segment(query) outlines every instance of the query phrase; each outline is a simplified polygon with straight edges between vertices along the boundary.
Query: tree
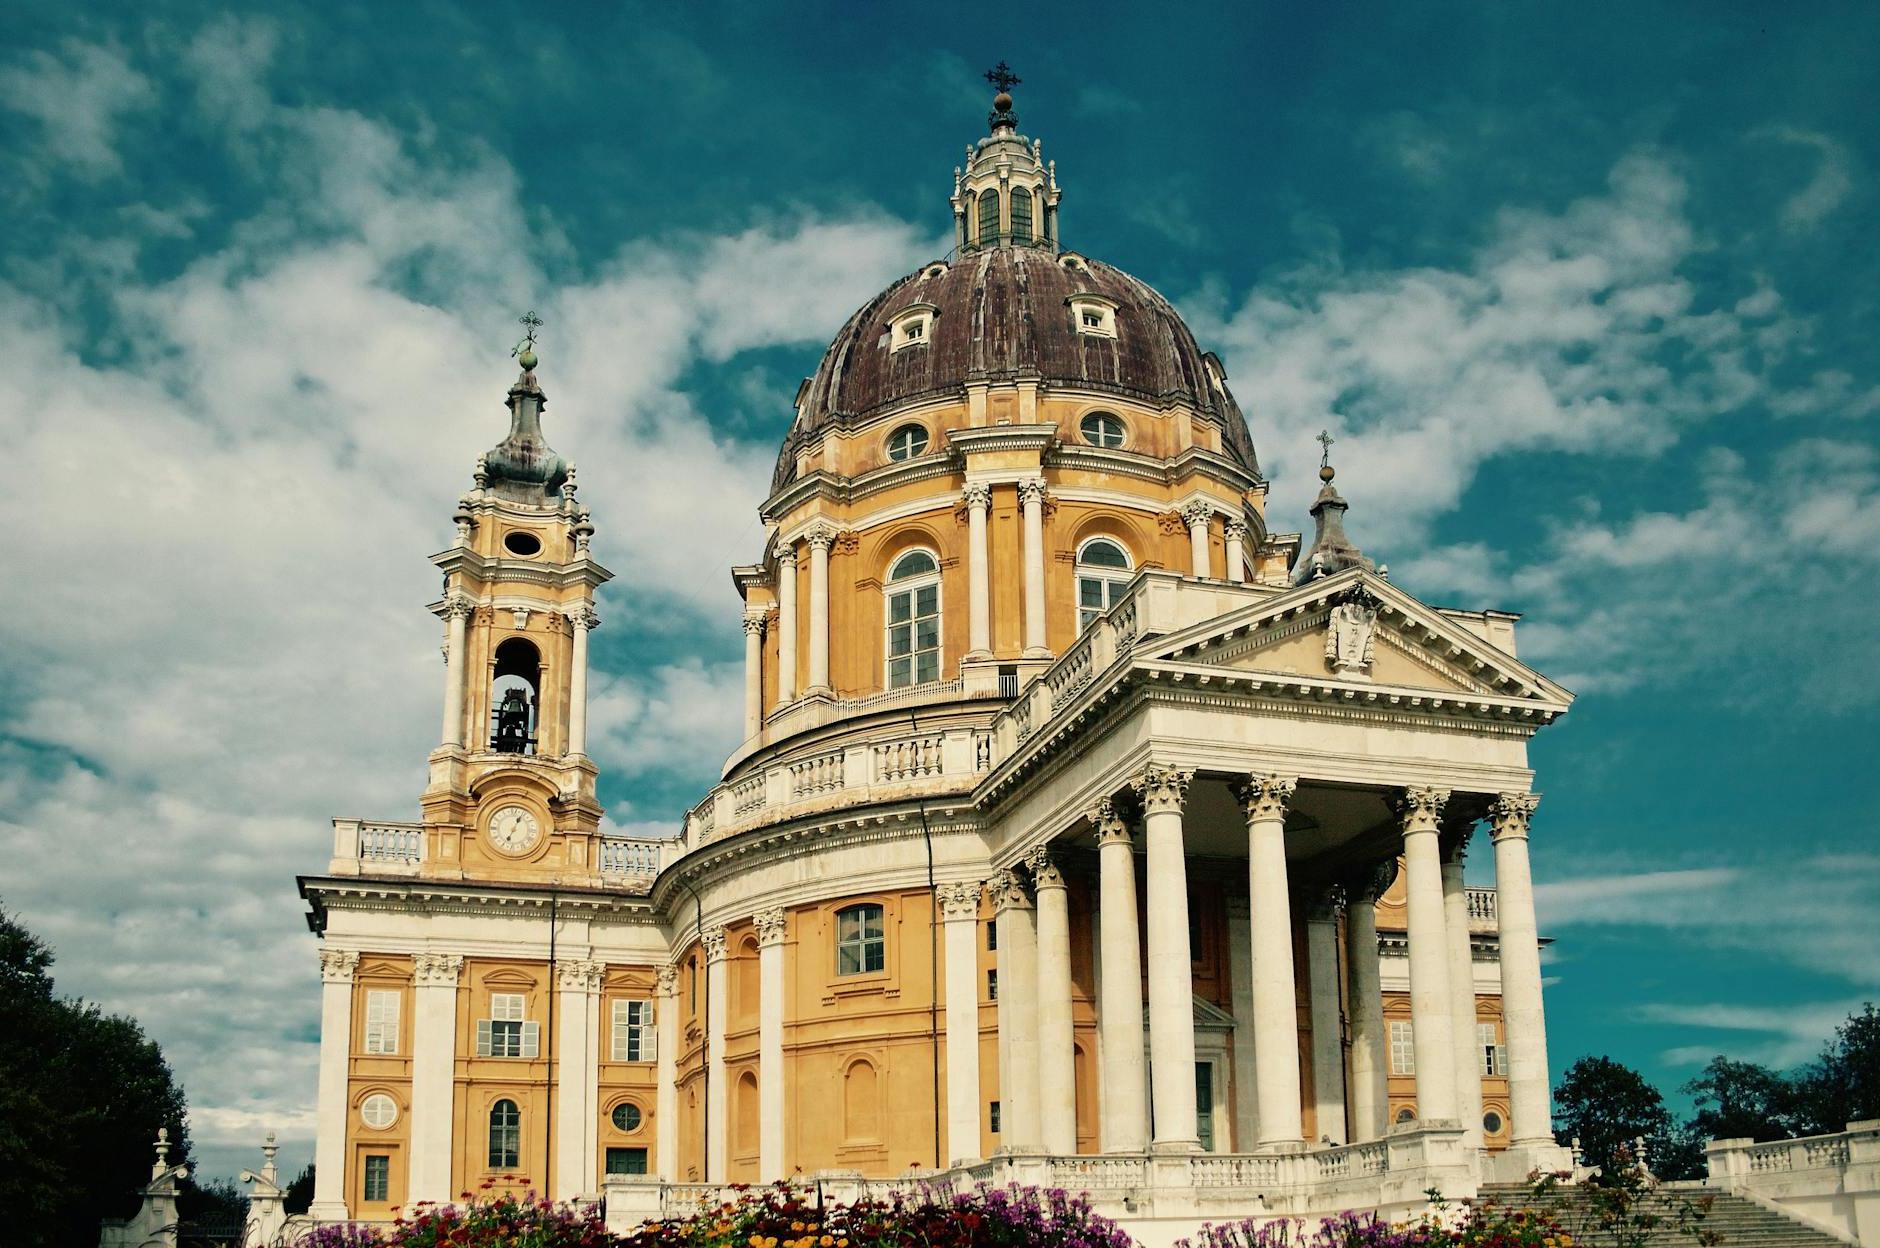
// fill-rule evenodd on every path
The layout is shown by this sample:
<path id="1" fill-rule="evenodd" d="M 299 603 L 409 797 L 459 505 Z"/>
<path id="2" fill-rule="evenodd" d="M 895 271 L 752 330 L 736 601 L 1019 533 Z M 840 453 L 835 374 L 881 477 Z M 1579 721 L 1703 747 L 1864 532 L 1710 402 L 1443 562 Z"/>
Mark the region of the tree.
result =
<path id="1" fill-rule="evenodd" d="M 1782 1075 L 1758 1064 L 1731 1060 L 1721 1055 L 1714 1058 L 1699 1076 L 1683 1085 L 1683 1091 L 1693 1097 L 1696 1110 L 1689 1124 L 1691 1132 L 1701 1139 L 1751 1138 L 1760 1142 L 1793 1136 L 1797 1110 L 1796 1088 Z"/>
<path id="2" fill-rule="evenodd" d="M 315 1163 L 309 1162 L 284 1190 L 284 1211 L 290 1215 L 307 1213 L 313 1198 L 315 1179 Z"/>
<path id="3" fill-rule="evenodd" d="M 1608 1057 L 1582 1057 L 1567 1069 L 1554 1093 L 1558 1143 L 1567 1144 L 1578 1138 L 1588 1164 L 1610 1170 L 1621 1149 L 1629 1149 L 1635 1137 L 1645 1137 L 1650 1158 L 1673 1151 L 1675 1123 L 1659 1092 L 1637 1072 Z"/>
<path id="4" fill-rule="evenodd" d="M 1796 1079 L 1797 1127 L 1803 1134 L 1823 1134 L 1843 1132 L 1849 1122 L 1880 1118 L 1880 1013 L 1871 1001 L 1840 1026 L 1817 1060 L 1804 1069 Z"/>
<path id="5" fill-rule="evenodd" d="M 160 1051 L 132 1019 L 104 1014 L 96 1005 L 54 996 L 50 949 L 0 909 L 0 1083 L 0 1209 L 6 1210 L 8 1243 L 23 1248 L 96 1242 L 99 1218 L 125 1216 L 135 1207 L 135 1193 L 149 1177 L 157 1129 L 168 1128 L 173 1146 L 171 1162 L 187 1159 L 184 1097 Z"/>

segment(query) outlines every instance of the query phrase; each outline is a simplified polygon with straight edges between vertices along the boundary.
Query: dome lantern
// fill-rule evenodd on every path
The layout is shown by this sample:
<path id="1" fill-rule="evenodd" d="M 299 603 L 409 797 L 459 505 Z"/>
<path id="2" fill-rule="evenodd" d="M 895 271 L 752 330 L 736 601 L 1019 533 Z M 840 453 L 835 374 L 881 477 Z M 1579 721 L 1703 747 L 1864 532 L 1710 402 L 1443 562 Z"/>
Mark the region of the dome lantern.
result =
<path id="1" fill-rule="evenodd" d="M 989 134 L 967 149 L 966 165 L 956 170 L 951 202 L 955 218 L 957 250 L 964 252 L 1000 246 L 1024 246 L 1057 250 L 1057 209 L 1060 196 L 1053 166 L 1042 159 L 1040 142 L 1019 135 L 1010 89 L 1021 81 L 1003 61 L 985 76 L 998 89 L 988 116 Z"/>

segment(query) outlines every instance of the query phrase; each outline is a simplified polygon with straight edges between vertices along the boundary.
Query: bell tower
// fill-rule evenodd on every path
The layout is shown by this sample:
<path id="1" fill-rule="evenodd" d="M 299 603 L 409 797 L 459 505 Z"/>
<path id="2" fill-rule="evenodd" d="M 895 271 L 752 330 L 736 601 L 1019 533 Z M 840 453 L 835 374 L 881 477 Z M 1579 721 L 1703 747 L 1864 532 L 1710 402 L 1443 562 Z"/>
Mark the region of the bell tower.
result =
<path id="1" fill-rule="evenodd" d="M 596 874 L 600 806 L 595 795 L 596 768 L 586 753 L 586 696 L 589 634 L 599 623 L 593 609 L 593 592 L 613 575 L 590 557 L 593 524 L 577 497 L 575 466 L 550 448 L 540 428 L 546 397 L 536 375 L 536 317 L 523 317 L 529 333 L 514 353 L 522 371 L 508 392 L 509 434 L 476 462 L 473 488 L 457 504 L 454 544 L 432 558 L 444 575 L 444 595 L 429 608 L 445 622 L 445 682 L 440 746 L 430 755 L 430 777 L 421 803 L 427 841 L 424 874 L 449 878 L 581 881 Z"/>

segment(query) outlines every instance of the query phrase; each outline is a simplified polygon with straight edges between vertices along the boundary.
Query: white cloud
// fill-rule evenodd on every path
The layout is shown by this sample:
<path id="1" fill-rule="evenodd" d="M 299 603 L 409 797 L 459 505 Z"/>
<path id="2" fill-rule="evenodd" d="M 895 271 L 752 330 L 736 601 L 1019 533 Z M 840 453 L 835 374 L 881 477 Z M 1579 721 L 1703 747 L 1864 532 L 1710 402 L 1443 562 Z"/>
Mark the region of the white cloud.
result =
<path id="1" fill-rule="evenodd" d="M 117 144 L 117 127 L 122 115 L 151 106 L 157 97 L 149 79 L 131 66 L 124 52 L 116 47 L 67 39 L 56 52 L 36 50 L 22 56 L 16 64 L 0 70 L 0 104 L 38 121 L 44 134 L 39 156 L 45 165 L 65 165 L 82 178 L 94 180 L 122 171 L 122 163 Z"/>
<path id="2" fill-rule="evenodd" d="M 1785 202 L 1782 209 L 1783 225 L 1791 231 L 1805 231 L 1816 226 L 1844 202 L 1853 189 L 1854 158 L 1845 145 L 1823 133 L 1791 126 L 1768 126 L 1757 129 L 1752 136 L 1812 150 L 1818 160 L 1811 179 Z"/>
<path id="3" fill-rule="evenodd" d="M 1648 1003 L 1634 1011 L 1639 1019 L 1715 1034 L 1713 1040 L 1678 1045 L 1664 1051 L 1661 1058 L 1670 1065 L 1702 1066 L 1720 1054 L 1736 1060 L 1760 1063 L 1778 1070 L 1787 1070 L 1818 1055 L 1826 1039 L 1861 1005 L 1863 999 L 1852 997 L 1830 1002 L 1764 1007 L 1727 1003 L 1678 1004 Z"/>

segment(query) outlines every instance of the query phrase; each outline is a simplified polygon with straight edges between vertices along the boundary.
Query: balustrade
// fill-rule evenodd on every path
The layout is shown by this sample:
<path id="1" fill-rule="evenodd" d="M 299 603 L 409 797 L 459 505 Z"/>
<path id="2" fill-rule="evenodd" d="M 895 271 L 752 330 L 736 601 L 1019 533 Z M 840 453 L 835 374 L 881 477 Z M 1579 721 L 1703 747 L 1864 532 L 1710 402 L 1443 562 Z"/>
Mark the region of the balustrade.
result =
<path id="1" fill-rule="evenodd" d="M 656 876 L 660 868 L 661 841 L 615 838 L 603 838 L 600 842 L 599 864 L 602 874 L 615 874 Z"/>
<path id="2" fill-rule="evenodd" d="M 942 774 L 942 737 L 935 735 L 878 744 L 872 747 L 876 782 L 897 782 L 938 776 Z"/>
<path id="3" fill-rule="evenodd" d="M 1468 888 L 1466 892 L 1467 908 L 1471 926 L 1495 927 L 1498 921 L 1497 898 L 1496 890 L 1489 888 Z"/>
<path id="4" fill-rule="evenodd" d="M 835 751 L 789 764 L 790 791 L 794 799 L 804 799 L 839 790 L 845 786 L 845 761 L 842 751 Z"/>
<path id="5" fill-rule="evenodd" d="M 359 841 L 359 858 L 364 861 L 416 863 L 422 861 L 423 839 L 422 825 L 410 824 L 387 824 L 367 823 L 360 826 Z"/>
<path id="6" fill-rule="evenodd" d="M 766 803 L 765 778 L 761 773 L 740 781 L 733 785 L 730 790 L 733 806 L 733 816 L 741 818 L 762 809 Z"/>

